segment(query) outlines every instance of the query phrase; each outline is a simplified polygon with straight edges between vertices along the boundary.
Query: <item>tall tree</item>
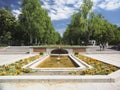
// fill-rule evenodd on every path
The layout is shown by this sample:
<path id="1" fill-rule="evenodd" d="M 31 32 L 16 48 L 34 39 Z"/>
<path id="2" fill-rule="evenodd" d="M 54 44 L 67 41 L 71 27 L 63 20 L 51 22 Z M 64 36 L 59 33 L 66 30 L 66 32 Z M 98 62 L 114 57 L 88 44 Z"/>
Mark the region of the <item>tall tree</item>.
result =
<path id="1" fill-rule="evenodd" d="M 47 11 L 41 7 L 41 5 L 39 1 L 37 0 L 23 0 L 22 5 L 22 13 L 19 18 L 22 29 L 24 29 L 24 30 L 27 34 L 29 38 L 29 43 L 32 44 L 48 44 L 52 43 L 53 39 L 52 41 L 52 37 L 54 37 L 55 33 L 54 33 L 55 31 L 53 25 L 52 25 L 50 17 L 48 15 Z"/>
<path id="2" fill-rule="evenodd" d="M 39 18 L 40 18 L 40 11 L 41 13 L 40 9 L 41 11 L 41 6 L 39 2 L 36 0 L 23 0 L 22 3 L 22 13 L 19 18 L 21 26 L 22 28 L 23 26 L 22 30 L 23 28 L 29 37 L 29 43 L 32 44 L 33 44 L 33 40 L 34 38 L 33 37 L 38 35 L 35 34 L 39 34 L 35 32 L 37 31 L 38 33 L 39 29 L 38 30 L 40 23 L 39 25 L 40 21 L 40 20 L 41 19 L 38 20 L 38 17 Z M 37 22 L 39 23 L 36 22 L 37 20 L 39 21 Z M 39 15 L 39 16 L 38 16 L 38 14 L 39 14 Z M 41 31 L 42 33 L 42 30 Z"/>
<path id="3" fill-rule="evenodd" d="M 68 25 L 67 32 L 64 32 L 67 34 L 64 34 L 64 37 L 69 37 L 69 40 L 67 41 L 71 42 L 68 44 L 79 44 L 84 41 L 85 43 L 86 41 L 86 45 L 88 43 L 90 35 L 89 34 L 90 30 L 89 32 L 88 24 L 88 20 L 89 14 L 93 4 L 91 0 L 84 0 L 82 5 L 81 5 L 80 9 L 78 13 L 74 13 L 72 17 L 71 23 Z M 67 35 L 69 36 L 66 36 Z"/>
<path id="4" fill-rule="evenodd" d="M 82 5 L 81 8 L 80 12 L 81 14 L 81 18 L 84 18 L 82 19 L 86 21 L 84 24 L 86 25 L 84 26 L 86 29 L 86 36 L 87 40 L 86 38 L 86 44 L 90 43 L 89 42 L 90 36 L 90 31 L 88 23 L 89 25 L 88 21 L 89 23 L 88 19 L 90 14 L 91 8 L 92 10 L 93 2 L 90 0 L 84 0 Z"/>
<path id="5" fill-rule="evenodd" d="M 106 43 L 111 42 L 114 38 L 115 43 L 117 39 L 119 42 L 119 30 L 106 20 L 104 18 L 101 14 L 96 14 L 93 12 L 91 12 L 92 4 L 94 4 L 90 1 L 92 0 L 84 0 L 83 4 L 82 4 L 78 13 L 74 13 L 72 17 L 71 21 L 66 30 L 63 36 L 64 43 L 69 44 L 78 44 L 76 45 L 82 44 L 86 44 L 86 46 L 91 38 L 91 40 L 95 40 L 99 43 Z M 115 37 L 117 38 L 115 41 Z M 115 33 L 118 32 L 117 34 Z"/>
<path id="6" fill-rule="evenodd" d="M 3 43 L 8 44 L 9 41 L 12 37 L 12 35 L 14 31 L 16 23 L 15 17 L 12 15 L 12 13 L 5 9 L 0 9 L 0 38 Z"/>

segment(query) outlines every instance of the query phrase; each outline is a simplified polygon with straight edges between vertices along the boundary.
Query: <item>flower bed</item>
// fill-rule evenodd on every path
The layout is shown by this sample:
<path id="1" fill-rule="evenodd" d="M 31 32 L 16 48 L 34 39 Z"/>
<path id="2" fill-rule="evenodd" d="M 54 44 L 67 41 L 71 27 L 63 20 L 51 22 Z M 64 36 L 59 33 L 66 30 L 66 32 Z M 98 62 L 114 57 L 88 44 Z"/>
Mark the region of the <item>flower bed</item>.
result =
<path id="1" fill-rule="evenodd" d="M 119 68 L 113 65 L 102 62 L 92 58 L 79 54 L 77 55 L 76 56 L 88 64 L 94 67 L 92 68 L 94 69 L 87 69 L 79 72 L 80 75 L 107 75 L 119 69 Z"/>
<path id="2" fill-rule="evenodd" d="M 73 75 L 107 75 L 119 69 L 119 68 L 113 65 L 105 63 L 89 57 L 76 53 L 75 55 L 82 60 L 88 64 L 94 67 L 91 69 L 86 69 L 82 71 L 78 71 L 64 72 L 62 73 L 61 71 L 61 74 L 65 75 L 63 74 L 66 73 L 66 75 L 72 74 Z M 8 65 L 4 65 L 0 66 L 0 75 L 2 76 L 9 75 L 13 75 L 11 76 L 16 75 L 23 75 L 21 74 L 26 73 L 35 72 L 35 71 L 29 68 L 22 68 L 23 66 L 41 57 L 39 56 L 41 55 L 35 55 L 37 56 L 33 56 L 22 60 L 17 61 L 14 63 Z"/>
<path id="3" fill-rule="evenodd" d="M 28 58 L 21 60 L 17 61 L 14 63 L 8 65 L 4 65 L 0 66 L 0 74 L 1 76 L 8 75 L 21 75 L 23 73 L 35 72 L 29 68 L 22 68 L 23 66 L 41 57 L 39 56 L 41 55 L 34 55 L 36 56 L 32 56 Z"/>

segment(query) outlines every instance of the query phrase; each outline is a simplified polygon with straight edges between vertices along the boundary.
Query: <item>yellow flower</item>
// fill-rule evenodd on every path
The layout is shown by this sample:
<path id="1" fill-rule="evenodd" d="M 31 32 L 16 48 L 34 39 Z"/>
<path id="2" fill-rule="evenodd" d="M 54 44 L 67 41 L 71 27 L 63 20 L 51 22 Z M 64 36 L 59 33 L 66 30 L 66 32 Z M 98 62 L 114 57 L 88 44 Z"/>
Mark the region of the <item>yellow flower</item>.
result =
<path id="1" fill-rule="evenodd" d="M 0 75 L 4 75 L 2 76 L 7 75 L 7 72 L 4 71 L 0 73 Z"/>

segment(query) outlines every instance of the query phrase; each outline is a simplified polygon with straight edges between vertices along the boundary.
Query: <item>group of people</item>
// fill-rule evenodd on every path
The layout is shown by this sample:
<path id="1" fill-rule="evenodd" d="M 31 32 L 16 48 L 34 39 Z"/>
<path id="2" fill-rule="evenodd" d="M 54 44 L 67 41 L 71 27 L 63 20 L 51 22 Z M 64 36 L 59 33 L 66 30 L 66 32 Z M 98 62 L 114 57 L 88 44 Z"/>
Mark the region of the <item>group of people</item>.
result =
<path id="1" fill-rule="evenodd" d="M 100 42 L 100 51 L 105 49 L 105 44 L 101 44 Z"/>

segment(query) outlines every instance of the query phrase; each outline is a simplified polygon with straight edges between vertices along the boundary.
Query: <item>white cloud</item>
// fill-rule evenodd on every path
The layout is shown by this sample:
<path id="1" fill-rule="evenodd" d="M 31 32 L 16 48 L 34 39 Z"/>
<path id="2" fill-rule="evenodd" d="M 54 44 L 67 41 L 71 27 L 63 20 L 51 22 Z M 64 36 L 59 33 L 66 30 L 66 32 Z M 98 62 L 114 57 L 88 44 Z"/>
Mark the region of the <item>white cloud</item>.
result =
<path id="1" fill-rule="evenodd" d="M 18 1 L 18 4 L 21 5 L 21 1 Z"/>
<path id="2" fill-rule="evenodd" d="M 41 0 L 43 3 L 42 7 L 48 10 L 48 13 L 51 18 L 51 20 L 59 20 L 66 19 L 70 18 L 74 11 L 75 13 L 80 7 L 83 1 L 84 0 Z M 114 10 L 120 8 L 120 0 L 92 0 L 94 4 L 92 9 L 94 10 L 96 9 L 98 10 L 100 8 L 106 10 Z M 16 19 L 21 12 L 20 11 L 20 10 L 15 9 L 14 8 L 13 13 L 16 17 Z M 18 2 L 19 4 L 21 3 L 19 2 Z M 14 5 L 11 6 L 14 7 Z"/>
<path id="3" fill-rule="evenodd" d="M 18 15 L 22 13 L 21 12 L 19 9 L 16 9 L 12 10 L 13 15 L 17 18 L 15 19 L 18 19 Z"/>
<path id="4" fill-rule="evenodd" d="M 48 0 L 43 0 L 41 1 L 44 3 L 43 7 L 49 11 L 49 16 L 50 16 L 52 20 L 56 20 L 67 19 L 72 15 L 72 13 L 76 11 L 76 9 L 78 9 L 80 7 L 82 0 L 53 0 L 55 2 L 50 2 L 52 0 L 50 0 L 49 1 L 48 3 Z M 73 7 L 68 6 L 70 5 L 73 5 Z"/>
<path id="5" fill-rule="evenodd" d="M 106 0 L 100 4 L 99 3 L 99 7 L 102 9 L 109 10 L 114 10 L 120 8 L 120 0 Z"/>
<path id="6" fill-rule="evenodd" d="M 80 7 L 83 1 L 84 0 L 42 0 L 43 4 L 44 3 L 43 7 L 49 11 L 49 16 L 50 16 L 52 20 L 58 20 L 65 19 L 69 18 L 72 14 L 72 13 L 77 11 Z M 92 0 L 94 4 L 93 8 L 92 8 L 93 10 L 101 8 L 102 9 L 108 10 L 112 10 L 120 8 L 120 0 Z"/>

